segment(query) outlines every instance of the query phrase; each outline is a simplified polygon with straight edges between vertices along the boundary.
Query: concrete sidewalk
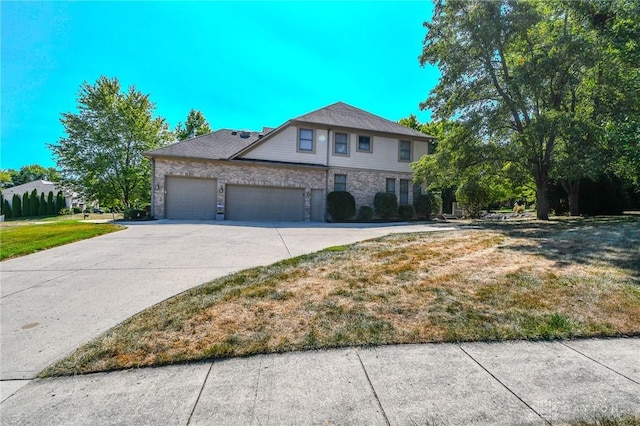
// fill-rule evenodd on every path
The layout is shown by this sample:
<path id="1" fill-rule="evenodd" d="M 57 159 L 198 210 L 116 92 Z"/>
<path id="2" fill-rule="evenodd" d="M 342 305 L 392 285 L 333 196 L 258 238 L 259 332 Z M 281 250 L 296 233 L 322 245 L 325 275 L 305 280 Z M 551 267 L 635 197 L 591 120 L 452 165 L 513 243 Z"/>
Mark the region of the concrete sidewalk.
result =
<path id="1" fill-rule="evenodd" d="M 322 424 L 420 424 L 485 425 L 556 424 L 578 419 L 587 420 L 629 414 L 640 416 L 640 338 L 602 339 L 555 342 L 522 342 L 406 345 L 267 355 L 210 362 L 31 381 L 0 403 L 2 425 L 72 425 L 105 424 L 165 425 Z"/>

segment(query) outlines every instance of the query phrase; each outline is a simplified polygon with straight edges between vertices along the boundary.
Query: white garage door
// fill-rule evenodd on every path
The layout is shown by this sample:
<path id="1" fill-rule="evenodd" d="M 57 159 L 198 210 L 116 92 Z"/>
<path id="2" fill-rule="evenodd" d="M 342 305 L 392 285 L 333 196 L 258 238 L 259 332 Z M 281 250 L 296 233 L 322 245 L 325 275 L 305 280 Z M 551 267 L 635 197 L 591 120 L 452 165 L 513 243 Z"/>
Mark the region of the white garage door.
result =
<path id="1" fill-rule="evenodd" d="M 208 179 L 168 176 L 166 179 L 166 213 L 165 217 L 171 219 L 203 219 L 210 220 L 215 219 L 216 209 L 216 193 L 217 183 L 215 179 Z"/>
<path id="2" fill-rule="evenodd" d="M 267 221 L 304 221 L 304 190 L 297 188 L 281 188 L 252 186 L 226 185 L 226 196 L 225 219 L 234 220 Z"/>

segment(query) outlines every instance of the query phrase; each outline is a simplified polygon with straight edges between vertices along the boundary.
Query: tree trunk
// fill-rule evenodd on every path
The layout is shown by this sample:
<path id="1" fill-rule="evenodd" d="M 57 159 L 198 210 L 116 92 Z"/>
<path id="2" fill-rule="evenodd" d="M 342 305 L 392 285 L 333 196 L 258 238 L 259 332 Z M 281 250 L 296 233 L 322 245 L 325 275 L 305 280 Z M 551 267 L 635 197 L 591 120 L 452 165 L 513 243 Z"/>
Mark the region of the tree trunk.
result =
<path id="1" fill-rule="evenodd" d="M 536 182 L 536 201 L 537 219 L 542 220 L 549 220 L 549 202 L 547 196 L 548 172 L 541 167 L 536 169 L 534 173 L 534 177 Z"/>
<path id="2" fill-rule="evenodd" d="M 573 216 L 580 216 L 579 203 L 579 192 L 580 180 L 562 180 L 561 183 L 563 188 L 568 195 L 570 215 Z"/>

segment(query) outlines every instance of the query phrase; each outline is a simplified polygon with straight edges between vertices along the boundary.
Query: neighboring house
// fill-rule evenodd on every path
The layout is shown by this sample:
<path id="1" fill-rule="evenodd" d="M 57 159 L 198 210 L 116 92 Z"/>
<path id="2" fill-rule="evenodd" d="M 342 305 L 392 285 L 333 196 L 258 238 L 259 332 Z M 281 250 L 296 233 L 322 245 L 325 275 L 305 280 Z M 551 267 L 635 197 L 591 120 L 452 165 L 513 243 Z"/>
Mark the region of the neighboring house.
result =
<path id="1" fill-rule="evenodd" d="M 16 194 L 22 197 L 25 192 L 31 193 L 35 189 L 38 195 L 38 197 L 43 192 L 47 198 L 50 191 L 53 192 L 55 198 L 60 190 L 62 190 L 64 195 L 67 208 L 77 207 L 84 208 L 85 200 L 77 193 L 63 189 L 58 183 L 42 180 L 36 180 L 27 183 L 8 188 L 2 190 L 2 197 L 12 205 L 13 199 L 13 195 Z"/>
<path id="2" fill-rule="evenodd" d="M 262 133 L 224 129 L 144 153 L 153 163 L 152 213 L 156 218 L 207 219 L 255 220 L 322 221 L 326 219 L 326 198 L 328 193 L 335 190 L 346 190 L 354 196 L 357 208 L 363 205 L 373 206 L 374 195 L 378 192 L 389 191 L 397 194 L 400 204 L 410 204 L 421 188 L 413 186 L 410 163 L 427 154 L 432 137 L 339 101 L 329 106 L 292 119 L 274 129 L 265 128 Z"/>

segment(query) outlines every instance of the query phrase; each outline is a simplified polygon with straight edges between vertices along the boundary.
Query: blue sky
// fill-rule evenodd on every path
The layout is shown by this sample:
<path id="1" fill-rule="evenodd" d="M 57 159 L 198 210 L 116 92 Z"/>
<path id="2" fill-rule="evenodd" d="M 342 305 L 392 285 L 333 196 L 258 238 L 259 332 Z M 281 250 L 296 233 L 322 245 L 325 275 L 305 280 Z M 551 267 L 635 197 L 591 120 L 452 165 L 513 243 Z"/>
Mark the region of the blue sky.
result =
<path id="1" fill-rule="evenodd" d="M 118 78 L 124 89 L 131 85 L 150 96 L 156 106 L 155 115 L 166 118 L 172 130 L 179 121 L 184 121 L 191 108 L 202 111 L 212 127 L 261 130 L 263 126 L 275 127 L 292 118 L 338 101 L 342 101 L 392 120 L 416 114 L 420 121 L 429 121 L 429 111 L 419 111 L 419 104 L 437 82 L 437 69 L 420 67 L 418 60 L 425 32 L 422 23 L 431 17 L 431 2 L 423 1 L 226 2 L 219 1 L 165 2 L 70 2 L 11 2 L 1 1 L 1 148 L 0 167 L 16 169 L 33 163 L 49 167 L 56 165 L 46 144 L 55 142 L 65 134 L 59 120 L 61 112 L 75 112 L 78 89 L 84 81 L 93 83 L 102 75 Z"/>

